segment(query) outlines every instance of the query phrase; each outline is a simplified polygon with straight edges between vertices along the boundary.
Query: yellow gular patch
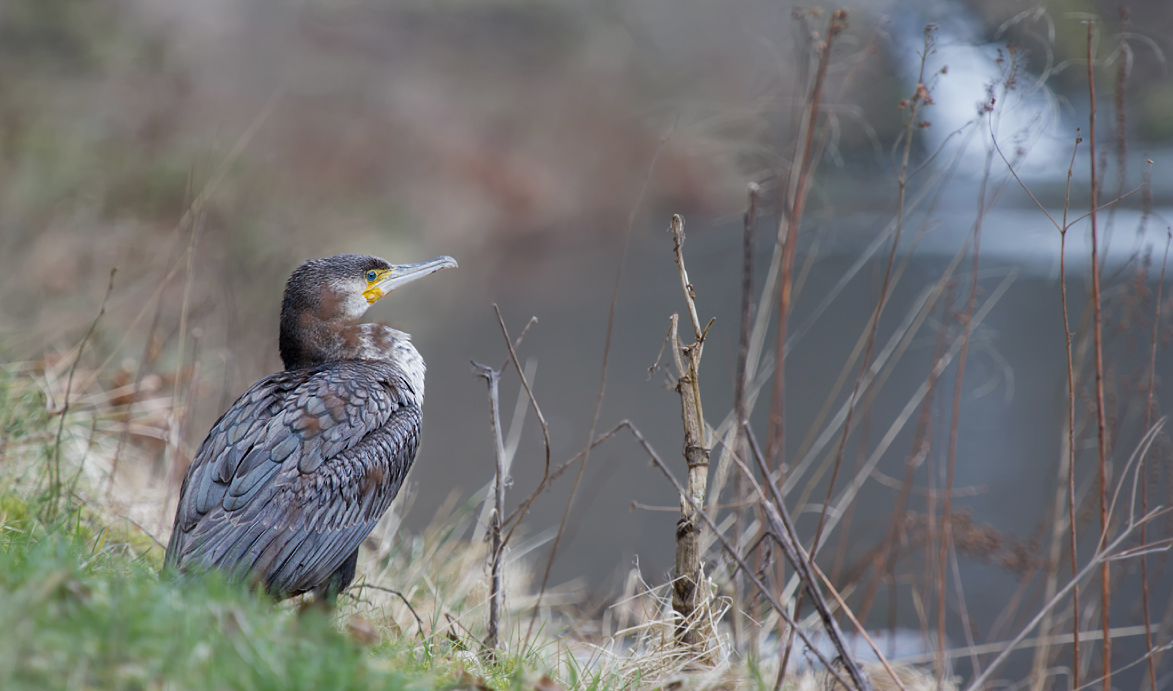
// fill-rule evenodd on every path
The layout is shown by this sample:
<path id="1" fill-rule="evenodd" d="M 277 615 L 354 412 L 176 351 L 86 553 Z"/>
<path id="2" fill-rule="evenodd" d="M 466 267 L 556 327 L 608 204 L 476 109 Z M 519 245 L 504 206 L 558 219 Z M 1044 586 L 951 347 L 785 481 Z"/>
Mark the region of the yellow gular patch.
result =
<path id="1" fill-rule="evenodd" d="M 369 304 L 373 304 L 384 296 L 384 294 L 380 288 L 375 285 L 372 285 L 363 291 L 363 295 Z"/>
<path id="2" fill-rule="evenodd" d="M 389 268 L 383 270 L 377 270 L 375 279 L 372 281 L 368 281 L 368 285 L 362 294 L 370 306 L 387 294 L 378 285 L 386 278 L 390 272 Z"/>

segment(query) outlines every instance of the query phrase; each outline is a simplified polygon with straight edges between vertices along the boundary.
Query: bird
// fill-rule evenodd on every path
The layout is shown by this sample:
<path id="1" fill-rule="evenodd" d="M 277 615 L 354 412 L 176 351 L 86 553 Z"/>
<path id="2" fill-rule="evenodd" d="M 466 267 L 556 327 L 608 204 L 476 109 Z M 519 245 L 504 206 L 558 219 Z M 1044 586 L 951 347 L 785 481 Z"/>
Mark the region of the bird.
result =
<path id="1" fill-rule="evenodd" d="M 449 255 L 414 264 L 396 265 L 370 255 L 343 254 L 306 261 L 294 270 L 285 287 L 280 316 L 279 350 L 285 370 L 260 379 L 235 401 L 210 429 L 185 473 L 163 567 L 179 573 L 216 569 L 280 599 L 311 593 L 316 601 L 333 602 L 354 580 L 360 546 L 397 495 L 412 464 L 420 442 L 426 364 L 406 333 L 381 324 L 359 322 L 369 307 L 399 287 L 443 269 L 458 267 Z"/>

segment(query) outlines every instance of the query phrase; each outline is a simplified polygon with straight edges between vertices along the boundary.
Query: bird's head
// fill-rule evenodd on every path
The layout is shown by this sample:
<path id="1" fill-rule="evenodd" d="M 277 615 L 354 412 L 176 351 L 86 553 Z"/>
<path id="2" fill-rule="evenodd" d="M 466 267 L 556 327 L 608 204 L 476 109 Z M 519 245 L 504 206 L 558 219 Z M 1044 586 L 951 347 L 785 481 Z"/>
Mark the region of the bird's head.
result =
<path id="1" fill-rule="evenodd" d="M 443 269 L 458 266 L 453 258 L 445 256 L 414 264 L 393 265 L 383 259 L 368 255 L 340 254 L 330 257 L 306 261 L 294 271 L 287 282 L 282 306 L 280 348 L 287 368 L 303 366 L 327 355 L 315 352 L 325 348 L 346 327 L 354 325 L 370 306 L 399 287 Z"/>

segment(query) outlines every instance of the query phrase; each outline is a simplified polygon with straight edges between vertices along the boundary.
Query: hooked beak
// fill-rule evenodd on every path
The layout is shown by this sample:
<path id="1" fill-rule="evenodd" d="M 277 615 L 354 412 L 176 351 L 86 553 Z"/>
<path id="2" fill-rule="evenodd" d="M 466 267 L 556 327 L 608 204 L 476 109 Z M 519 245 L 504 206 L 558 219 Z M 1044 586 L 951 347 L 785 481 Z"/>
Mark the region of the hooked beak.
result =
<path id="1" fill-rule="evenodd" d="M 427 261 L 405 265 L 395 265 L 383 271 L 379 277 L 362 293 L 368 304 L 372 304 L 401 286 L 446 268 L 455 268 L 459 266 L 452 257 L 442 256 Z"/>

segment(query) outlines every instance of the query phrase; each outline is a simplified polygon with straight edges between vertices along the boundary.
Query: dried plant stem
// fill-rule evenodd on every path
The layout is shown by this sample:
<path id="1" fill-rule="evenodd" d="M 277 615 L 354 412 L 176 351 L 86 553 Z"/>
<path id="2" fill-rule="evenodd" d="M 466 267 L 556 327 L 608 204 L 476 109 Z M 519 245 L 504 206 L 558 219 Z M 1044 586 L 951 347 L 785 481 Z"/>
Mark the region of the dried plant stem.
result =
<path id="1" fill-rule="evenodd" d="M 581 460 L 554 543 L 549 556 L 527 630 L 526 641 L 532 636 L 540 606 L 574 500 L 589 458 L 604 398 L 618 294 L 636 217 L 660 156 L 675 127 L 675 122 L 660 139 L 650 162 L 639 192 L 630 212 L 617 269 L 608 313 L 598 391 L 585 446 L 581 454 Z M 549 478 L 549 468 L 550 448 L 544 420 L 538 413 L 545 435 L 547 457 L 546 470 L 543 480 L 526 504 L 525 512 L 544 488 Z M 513 354 L 515 367 L 518 362 Z M 536 409 L 536 403 L 529 393 Z"/>
<path id="2" fill-rule="evenodd" d="M 832 581 L 819 568 L 816 562 L 810 561 L 810 567 L 817 574 L 836 601 L 843 614 L 851 621 L 859 635 L 863 637 L 889 675 L 896 687 L 903 691 L 908 691 L 884 654 L 880 650 L 857 617 L 834 587 Z"/>
<path id="3" fill-rule="evenodd" d="M 942 357 L 948 331 L 946 316 L 953 299 L 951 288 L 942 303 L 942 325 L 938 330 L 927 378 L 928 390 L 923 400 L 913 441 L 905 467 L 905 472 L 892 516 L 892 523 L 884 542 L 876 554 L 873 572 L 860 609 L 860 616 L 866 618 L 883 577 L 888 576 L 890 598 L 889 609 L 889 629 L 894 632 L 895 626 L 896 603 L 898 594 L 895 569 L 899 556 L 900 547 L 905 531 L 905 511 L 912 488 L 914 472 L 928 456 L 932 441 L 932 403 L 934 399 L 938 370 L 935 365 Z"/>
<path id="4" fill-rule="evenodd" d="M 156 301 L 154 314 L 143 345 L 142 356 L 137 365 L 131 393 L 125 418 L 111 465 L 106 486 L 106 498 L 108 502 L 112 495 L 115 480 L 118 474 L 120 459 L 129 437 L 131 414 L 139 396 L 142 381 L 151 359 L 152 344 L 158 325 L 161 313 L 161 301 Z M 158 298 L 163 287 L 181 265 L 177 262 L 167 277 L 162 281 L 152 297 L 148 299 L 148 304 Z M 143 309 L 126 329 L 133 330 L 138 321 L 145 313 L 146 304 Z"/>
<path id="5" fill-rule="evenodd" d="M 887 300 L 895 258 L 903 228 L 905 195 L 908 182 L 908 164 L 918 108 L 927 101 L 927 96 L 922 99 L 922 88 L 926 61 L 929 54 L 929 35 L 926 31 L 926 44 L 921 60 L 917 91 L 911 99 L 904 127 L 905 143 L 898 180 L 898 198 L 894 232 L 878 300 L 867 329 L 867 338 L 859 371 L 852 390 L 827 492 L 812 544 L 811 554 L 816 555 L 820 547 L 828 506 L 832 499 L 846 444 L 851 432 L 851 425 L 862 382 L 868 369 L 880 320 Z M 796 614 L 800 609 L 801 601 L 796 607 Z"/>
<path id="6" fill-rule="evenodd" d="M 832 500 L 847 441 L 850 435 L 852 421 L 861 386 L 867 372 L 880 321 L 887 299 L 896 254 L 903 227 L 905 191 L 908 180 L 906 176 L 911 142 L 912 124 L 915 120 L 916 106 L 920 101 L 919 92 L 914 98 L 906 123 L 906 145 L 904 151 L 901 170 L 898 180 L 898 208 L 895 229 L 878 300 L 867 329 L 867 338 L 859 371 L 854 383 L 833 465 L 825 499 L 819 517 L 811 549 L 811 556 L 816 555 L 820 549 L 828 508 Z M 792 648 L 793 636 L 791 631 L 783 653 L 779 676 L 780 681 L 788 664 Z M 795 605 L 795 617 L 800 617 L 803 601 L 801 595 Z M 926 57 L 922 55 L 921 74 L 922 81 Z M 840 537 L 846 540 L 846 532 Z"/>
<path id="7" fill-rule="evenodd" d="M 950 649 L 946 654 L 948 659 L 957 659 L 962 656 L 995 654 L 1006 651 L 1010 644 L 1007 640 Z M 1073 638 L 1070 633 L 1055 634 L 1024 638 L 1017 646 L 1018 650 L 1030 648 L 1071 644 Z M 921 664 L 932 662 L 939 654 L 934 651 L 915 655 L 902 655 L 898 661 L 903 664 Z M 1115 627 L 1111 632 L 1114 639 L 1143 635 L 1144 627 L 1140 625 L 1129 627 Z M 1083 631 L 1079 636 L 1086 641 L 1098 641 L 1103 633 L 1098 629 Z M 1082 687 L 1068 687 L 1087 689 L 1096 682 L 1090 682 Z M 1158 647 L 1156 653 L 1163 649 Z M 1143 661 L 1139 659 L 1132 664 Z"/>
<path id="8" fill-rule="evenodd" d="M 967 686 L 966 691 L 976 691 L 983 689 L 990 676 L 1002 665 L 1009 656 L 1025 639 L 1028 634 L 1039 624 L 1049 611 L 1065 598 L 1072 587 L 1095 571 L 1102 563 L 1131 556 L 1128 551 L 1116 553 L 1117 549 L 1127 541 L 1135 528 L 1146 523 L 1167 510 L 1156 510 L 1144 514 L 1138 519 L 1130 518 L 1124 529 L 1109 543 L 1106 536 L 1101 541 L 1096 553 L 1084 568 L 1074 575 L 1070 582 L 1050 599 L 1022 629 L 1016 637 L 1006 644 L 999 656 L 979 675 Z"/>
<path id="9" fill-rule="evenodd" d="M 770 491 L 770 503 L 758 487 L 773 533 L 798 575 L 802 580 L 823 624 L 825 632 L 839 653 L 840 658 L 853 680 L 861 690 L 870 688 L 870 683 L 852 655 L 812 573 L 813 553 L 808 554 L 804 552 L 776 482 L 771 481 L 768 467 L 753 436 L 752 432 L 746 425 L 746 434 L 756 461 Z M 781 675 L 776 688 L 780 687 Z M 796 631 L 792 625 L 791 632 Z"/>
<path id="10" fill-rule="evenodd" d="M 362 589 L 371 589 L 392 594 L 399 598 L 405 605 L 416 621 L 418 629 L 418 634 L 422 640 L 425 637 L 423 624 L 421 619 L 409 600 L 399 591 L 387 587 L 369 583 L 364 580 L 359 586 L 359 596 L 361 597 Z M 166 547 L 160 543 L 160 546 Z"/>
<path id="11" fill-rule="evenodd" d="M 163 450 L 163 471 L 167 480 L 167 493 L 162 506 L 156 531 L 162 533 L 167 524 L 168 510 L 173 494 L 179 487 L 183 473 L 179 471 L 182 440 L 181 434 L 186 418 L 186 412 L 180 417 L 180 389 L 183 377 L 176 376 L 167 423 L 168 438 Z M 206 217 L 206 209 L 203 202 L 197 198 L 181 220 L 180 225 L 186 225 L 185 219 L 194 218 L 186 254 L 186 271 L 183 296 L 181 301 L 176 362 L 182 372 L 185 355 L 185 347 L 188 330 L 187 325 L 194 274 L 194 259 Z M 188 383 L 189 388 L 195 384 L 190 379 Z"/>
<path id="12" fill-rule="evenodd" d="M 678 316 L 674 313 L 670 319 L 671 326 L 669 340 L 672 350 L 677 378 L 676 389 L 681 399 L 684 434 L 684 455 L 687 465 L 687 497 L 681 497 L 681 516 L 676 527 L 676 552 L 673 582 L 673 609 L 680 617 L 677 630 L 677 641 L 690 647 L 699 641 L 699 635 L 692 623 L 696 620 L 694 613 L 698 607 L 699 585 L 702 577 L 700 541 L 701 529 L 694 506 L 703 506 L 706 495 L 710 450 L 707 441 L 699 385 L 699 368 L 707 328 L 701 328 L 695 305 L 695 294 L 689 280 L 682 253 L 684 220 L 675 214 L 671 220 L 675 258 L 695 340 L 690 346 L 681 346 L 678 336 Z"/>
<path id="13" fill-rule="evenodd" d="M 1065 257 L 1067 222 L 1070 194 L 1070 186 L 1078 144 L 1082 141 L 1077 131 L 1076 140 L 1068 170 L 1065 193 L 1063 225 L 1061 229 L 1060 275 L 1061 295 L 1065 341 L 1068 387 L 1068 438 L 1067 442 L 1068 452 L 1068 511 L 1071 567 L 1073 575 L 1078 570 L 1076 516 L 1075 470 L 1075 380 L 1072 341 L 1072 334 L 1070 326 L 1065 269 Z M 1080 660 L 1080 645 L 1079 636 L 1080 624 L 1079 583 L 1074 583 L 1072 589 L 1072 603 L 1073 661 L 1072 668 L 1073 688 L 1079 688 Z"/>
<path id="14" fill-rule="evenodd" d="M 542 432 L 544 451 L 544 464 L 542 477 L 534 491 L 511 516 L 515 516 L 508 531 L 503 538 L 502 545 L 507 545 L 518 526 L 536 499 L 545 488 L 550 479 L 551 461 L 551 446 L 548 425 L 535 397 L 529 380 L 517 356 L 515 346 L 511 340 L 498 305 L 494 303 L 493 308 L 500 328 L 509 351 L 509 358 L 518 374 L 522 385 Z"/>
<path id="15" fill-rule="evenodd" d="M 962 390 L 972 329 L 972 321 L 975 305 L 980 261 L 981 235 L 987 200 L 987 189 L 994 153 L 992 147 L 988 152 L 983 176 L 979 187 L 978 208 L 973 230 L 973 255 L 970 288 L 961 325 L 963 331 L 954 386 L 946 465 L 946 474 L 941 517 L 941 530 L 937 569 L 937 628 L 938 650 L 943 651 L 946 647 L 946 600 L 947 588 L 945 580 L 952 537 L 952 502 Z M 943 657 L 937 665 L 938 687 L 943 688 L 946 671 Z"/>
<path id="16" fill-rule="evenodd" d="M 827 531 L 835 529 L 847 506 L 855 500 L 864 483 L 870 478 L 875 467 L 886 453 L 902 429 L 914 415 L 928 392 L 930 382 L 926 381 L 921 384 L 897 414 L 885 433 L 879 440 L 860 471 L 840 493 L 834 506 L 828 514 Z M 980 309 L 975 312 L 973 319 L 974 329 L 981 323 L 999 301 L 1016 277 L 1018 271 L 1011 269 L 1003 280 L 986 298 Z M 960 338 L 956 338 L 935 365 L 935 378 L 939 376 L 956 356 L 960 348 Z M 791 597 L 799 585 L 798 577 L 794 576 L 788 580 L 783 592 L 785 598 Z M 787 488 L 783 485 L 784 494 Z"/>
<path id="17" fill-rule="evenodd" d="M 740 312 L 740 329 L 738 358 L 734 384 L 734 392 L 736 421 L 734 449 L 742 458 L 746 458 L 745 426 L 748 420 L 748 407 L 746 396 L 748 354 L 753 316 L 753 279 L 755 235 L 757 223 L 759 186 L 755 183 L 749 183 L 747 206 L 744 218 L 743 246 L 742 297 Z M 732 610 L 734 643 L 737 648 L 744 639 L 745 619 L 742 609 L 743 597 L 743 576 L 739 572 L 732 575 L 734 606 Z M 745 548 L 742 544 L 746 511 L 738 508 L 734 514 L 735 521 L 734 525 L 735 545 L 739 550 Z M 735 481 L 736 503 L 747 501 L 745 482 L 742 474 L 738 474 Z"/>
<path id="18" fill-rule="evenodd" d="M 1117 60 L 1117 69 L 1114 87 L 1116 162 L 1116 188 L 1114 198 L 1118 199 L 1123 196 L 1127 177 L 1127 117 L 1125 103 L 1125 94 L 1132 58 L 1127 38 L 1130 20 L 1130 11 L 1125 5 L 1120 10 L 1120 32 L 1117 37 L 1119 56 Z M 1109 212 L 1109 228 L 1111 225 L 1111 219 L 1115 214 L 1117 206 L 1113 205 Z"/>
<path id="19" fill-rule="evenodd" d="M 815 130 L 819 114 L 823 90 L 834 40 L 846 27 L 847 10 L 839 9 L 832 13 L 825 39 L 820 42 L 818 64 L 806 110 L 800 125 L 799 138 L 803 152 L 794 158 L 789 177 L 784 209 L 778 231 L 777 243 L 782 249 L 780 276 L 778 287 L 778 317 L 775 359 L 775 373 L 770 412 L 768 446 L 768 455 L 774 467 L 781 467 L 783 461 L 785 368 L 784 361 L 788 319 L 792 292 L 792 277 L 798 231 L 813 174 L 812 157 Z"/>
<path id="20" fill-rule="evenodd" d="M 1093 50 L 1095 26 L 1090 20 L 1087 24 L 1087 68 L 1089 88 L 1089 130 L 1091 253 L 1094 358 L 1098 443 L 1099 496 L 1101 540 L 1107 536 L 1109 518 L 1107 508 L 1107 459 L 1108 451 L 1103 380 L 1103 358 L 1101 300 L 1096 212 L 1098 199 L 1095 137 L 1096 121 L 1096 105 Z M 1111 691 L 1111 662 L 1110 609 L 1111 592 L 1109 563 L 1105 559 L 1100 565 L 1101 595 L 1101 622 L 1104 635 L 1102 646 L 1103 680 L 1104 691 Z"/>
<path id="21" fill-rule="evenodd" d="M 511 339 L 498 305 L 494 303 L 493 307 L 500 328 L 509 352 L 509 357 L 513 364 L 542 431 L 544 450 L 544 460 L 543 475 L 536 488 L 515 513 L 516 518 L 501 541 L 502 546 L 507 545 L 521 521 L 549 481 L 551 466 L 551 445 L 548 425 L 534 394 L 528 379 L 519 361 L 514 344 Z M 547 564 L 541 588 L 536 599 L 526 640 L 531 636 L 532 630 L 549 575 L 554 553 Z M 553 548 L 555 553 L 565 525 L 565 515 Z M 502 511 L 498 506 L 498 517 Z"/>
<path id="22" fill-rule="evenodd" d="M 1155 302 L 1150 357 L 1150 368 L 1146 404 L 1144 428 L 1147 432 L 1152 422 L 1153 403 L 1155 384 L 1155 365 L 1163 288 L 1170 244 L 1173 239 L 1173 233 L 1167 233 L 1167 239 Z M 1149 691 L 1156 691 L 1156 669 L 1149 604 L 1147 555 L 1141 554 L 1140 561 L 1142 607 L 1149 678 Z M 1148 502 L 1146 462 L 1148 458 L 1147 454 L 1142 458 L 1141 481 L 1141 501 L 1142 513 L 1148 512 Z M 1147 544 L 1147 525 L 1141 525 L 1140 544 Z"/>
<path id="23" fill-rule="evenodd" d="M 78 346 L 77 354 L 70 368 L 65 388 L 62 407 L 58 413 L 60 417 L 54 448 L 53 461 L 52 465 L 49 469 L 50 481 L 49 489 L 52 500 L 48 505 L 50 518 L 55 516 L 58 508 L 62 485 L 61 479 L 60 456 L 61 445 L 66 418 L 70 405 L 70 396 L 72 385 L 76 371 L 88 342 L 105 312 L 107 303 L 113 288 L 117 267 L 112 267 L 109 277 L 108 286 L 101 302 L 99 312 L 87 330 Z"/>
<path id="24" fill-rule="evenodd" d="M 505 450 L 499 412 L 499 386 L 500 372 L 488 366 L 473 363 L 474 373 L 486 379 L 488 390 L 490 425 L 493 432 L 496 467 L 494 507 L 490 519 L 490 550 L 489 554 L 490 578 L 489 618 L 485 643 L 486 649 L 490 651 L 497 649 L 498 645 L 500 615 L 503 607 L 503 596 L 501 566 L 501 558 L 503 550 L 501 518 L 504 512 L 505 460 Z"/>
<path id="25" fill-rule="evenodd" d="M 687 493 L 685 489 L 673 475 L 666 464 L 638 429 L 626 420 L 619 424 L 630 431 L 655 465 L 665 476 L 680 496 L 690 502 L 692 509 L 708 526 L 729 556 L 744 573 L 746 577 L 758 590 L 761 595 L 770 603 L 784 623 L 794 629 L 813 655 L 826 668 L 827 673 L 846 688 L 850 688 L 849 682 L 840 675 L 835 666 L 826 658 L 786 611 L 772 590 L 763 583 L 756 573 L 717 527 L 713 520 L 703 509 L 703 505 L 694 501 Z M 861 675 L 861 680 L 854 680 L 859 691 L 871 691 L 872 687 L 865 676 Z"/>
<path id="26" fill-rule="evenodd" d="M 496 485 L 500 478 L 508 478 L 511 471 L 512 462 L 515 458 L 527 414 L 529 410 L 529 402 L 526 398 L 524 389 L 519 388 L 518 394 L 507 432 L 503 428 L 505 457 L 503 472 L 497 473 L 491 481 L 480 511 L 477 517 L 471 537 L 472 542 L 479 542 L 485 539 L 495 505 Z M 536 358 L 530 356 L 525 363 L 525 376 L 532 384 L 536 378 L 537 362 Z M 502 525 L 510 525 L 512 514 L 500 521 Z M 502 372 L 509 363 L 508 356 L 498 370 Z M 514 348 L 519 347 L 516 342 Z M 531 319 L 532 324 L 536 319 Z M 523 340 L 519 336 L 518 341 Z"/>
<path id="27" fill-rule="evenodd" d="M 1021 179 L 994 139 L 995 148 L 1020 186 L 1061 235 L 1059 270 L 1060 271 L 1061 303 L 1065 340 L 1068 391 L 1067 450 L 1067 497 L 1069 546 L 1072 574 L 1078 571 L 1076 515 L 1075 466 L 1075 369 L 1067 295 L 1066 272 L 1066 232 L 1078 219 L 1069 223 L 1068 218 L 1070 207 L 1070 189 L 1078 147 L 1082 140 L 1078 127 L 1066 178 L 1062 222 L 1056 221 Z M 1080 688 L 1080 625 L 1079 584 L 1075 582 L 1072 586 L 1073 653 L 1072 674 L 1072 688 Z"/>

